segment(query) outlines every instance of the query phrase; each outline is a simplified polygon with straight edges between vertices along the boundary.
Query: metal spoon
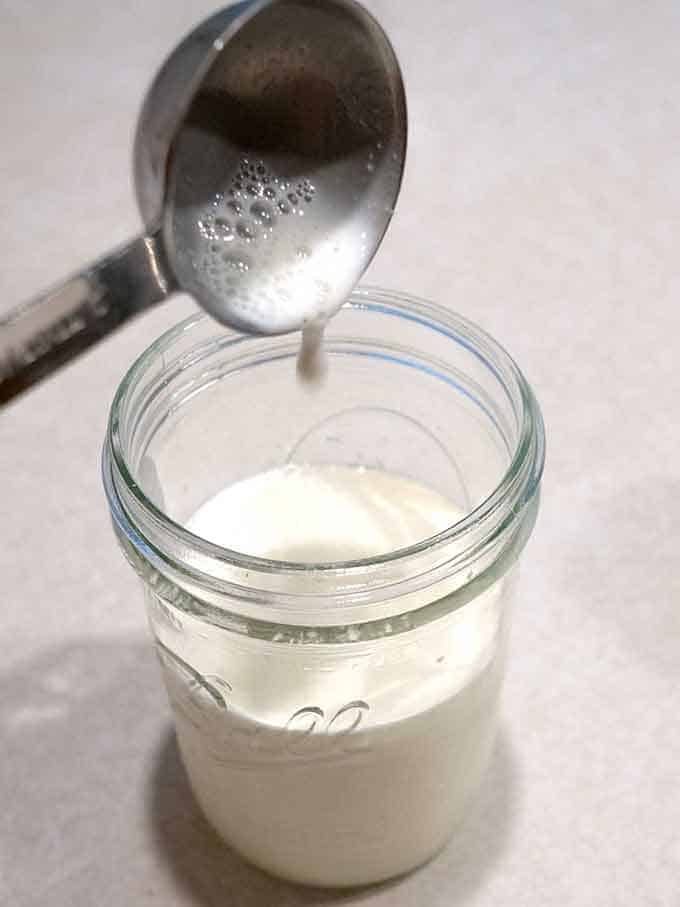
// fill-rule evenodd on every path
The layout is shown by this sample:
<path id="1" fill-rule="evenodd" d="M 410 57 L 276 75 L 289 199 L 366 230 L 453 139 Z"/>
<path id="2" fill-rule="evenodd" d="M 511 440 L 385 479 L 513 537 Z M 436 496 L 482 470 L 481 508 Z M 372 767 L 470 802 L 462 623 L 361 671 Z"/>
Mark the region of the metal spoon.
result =
<path id="1" fill-rule="evenodd" d="M 0 403 L 6 402 L 58 368 L 135 315 L 177 291 L 187 291 L 222 324 L 253 333 L 278 333 L 298 329 L 318 316 L 327 317 L 339 307 L 372 258 L 388 226 L 399 191 L 405 155 L 407 122 L 403 85 L 395 53 L 380 26 L 355 0 L 251 0 L 220 10 L 192 31 L 167 59 L 150 88 L 140 116 L 134 148 L 134 183 L 146 233 L 0 320 Z"/>

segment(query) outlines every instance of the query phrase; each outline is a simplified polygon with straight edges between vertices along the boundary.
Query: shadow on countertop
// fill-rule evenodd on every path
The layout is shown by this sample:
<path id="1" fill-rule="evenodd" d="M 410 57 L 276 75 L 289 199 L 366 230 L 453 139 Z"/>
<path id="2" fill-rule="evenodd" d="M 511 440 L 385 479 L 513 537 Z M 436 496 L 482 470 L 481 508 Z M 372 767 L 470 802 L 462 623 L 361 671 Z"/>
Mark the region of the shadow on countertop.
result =
<path id="1" fill-rule="evenodd" d="M 440 901 L 432 894 L 441 888 L 441 905 L 462 905 L 480 885 L 503 851 L 509 836 L 517 806 L 517 768 L 507 733 L 503 728 L 500 734 L 484 788 L 452 843 L 426 866 L 399 879 L 376 885 L 352 889 L 330 890 L 299 886 L 275 879 L 247 863 L 220 841 L 196 804 L 179 753 L 174 732 L 168 732 L 158 751 L 149 790 L 149 806 L 154 838 L 162 859 L 170 865 L 178 884 L 188 892 L 198 907 L 310 907 L 314 905 L 364 903 L 393 904 L 397 886 L 417 885 L 421 876 L 428 874 L 428 907 Z"/>
<path id="2" fill-rule="evenodd" d="M 336 904 L 393 905 L 396 899 L 406 907 L 453 907 L 464 904 L 484 883 L 504 853 L 518 808 L 518 767 L 506 732 L 501 734 L 485 787 L 453 843 L 427 866 L 398 881 L 361 889 L 330 891 L 300 887 L 276 880 L 248 865 L 219 841 L 194 802 L 169 723 L 169 711 L 152 646 L 143 638 L 77 639 L 44 649 L 0 672 L 0 803 L 0 903 L 20 907 L 78 907 L 96 902 L 100 907 L 118 907 L 122 904 L 206 907 L 307 907 Z"/>

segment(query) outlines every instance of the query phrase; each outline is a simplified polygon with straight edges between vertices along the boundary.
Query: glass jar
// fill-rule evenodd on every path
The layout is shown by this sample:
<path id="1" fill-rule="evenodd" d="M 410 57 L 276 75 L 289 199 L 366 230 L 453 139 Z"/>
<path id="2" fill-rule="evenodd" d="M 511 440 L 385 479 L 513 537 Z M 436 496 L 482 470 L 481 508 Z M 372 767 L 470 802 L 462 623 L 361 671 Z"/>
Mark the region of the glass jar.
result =
<path id="1" fill-rule="evenodd" d="M 175 718 L 179 745 L 195 795 L 211 824 L 234 849 L 267 871 L 298 882 L 327 886 L 366 884 L 401 874 L 426 861 L 446 843 L 483 777 L 494 740 L 515 565 L 535 523 L 544 453 L 541 414 L 528 384 L 508 354 L 471 322 L 427 302 L 379 290 L 358 289 L 327 329 L 328 374 L 322 389 L 311 390 L 294 379 L 299 336 L 245 337 L 225 330 L 203 315 L 190 318 L 157 340 L 128 371 L 114 399 L 104 451 L 103 474 L 115 531 L 125 555 L 143 580 L 149 620 Z M 224 549 L 190 532 L 186 523 L 201 505 L 230 484 L 284 464 L 359 466 L 383 470 L 424 484 L 453 502 L 461 518 L 434 536 L 386 555 L 341 563 L 289 563 Z"/>

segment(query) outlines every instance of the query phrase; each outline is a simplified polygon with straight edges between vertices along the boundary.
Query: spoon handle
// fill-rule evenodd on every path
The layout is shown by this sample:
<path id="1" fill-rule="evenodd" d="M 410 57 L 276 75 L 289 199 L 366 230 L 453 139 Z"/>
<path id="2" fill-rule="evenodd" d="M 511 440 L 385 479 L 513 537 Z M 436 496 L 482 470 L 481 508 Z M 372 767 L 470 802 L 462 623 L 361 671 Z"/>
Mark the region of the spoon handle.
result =
<path id="1" fill-rule="evenodd" d="M 141 236 L 96 262 L 58 286 L 11 311 L 6 317 L 0 319 L 0 405 L 6 403 L 77 356 L 135 315 L 170 295 L 175 289 L 173 280 L 167 276 L 162 249 L 156 236 Z"/>

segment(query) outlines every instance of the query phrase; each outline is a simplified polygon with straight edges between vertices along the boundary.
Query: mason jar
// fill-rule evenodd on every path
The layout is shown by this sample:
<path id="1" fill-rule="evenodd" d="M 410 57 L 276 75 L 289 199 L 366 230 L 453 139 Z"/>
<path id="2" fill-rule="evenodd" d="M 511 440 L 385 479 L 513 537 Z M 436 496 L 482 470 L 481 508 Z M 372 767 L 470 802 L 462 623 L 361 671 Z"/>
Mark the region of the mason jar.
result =
<path id="1" fill-rule="evenodd" d="M 310 388 L 295 379 L 298 336 L 254 337 L 231 333 L 203 315 L 193 316 L 158 339 L 129 369 L 113 401 L 103 457 L 103 475 L 115 532 L 126 557 L 142 579 L 150 628 L 174 715 L 179 746 L 195 797 L 218 834 L 248 861 L 289 880 L 321 886 L 349 886 L 379 881 L 408 871 L 428 860 L 450 839 L 483 779 L 494 741 L 516 564 L 535 523 L 544 455 L 543 423 L 534 395 L 516 364 L 494 340 L 467 320 L 430 303 L 382 290 L 356 290 L 326 330 L 327 375 L 321 388 Z M 343 562 L 283 561 L 223 547 L 191 530 L 193 514 L 225 488 L 281 466 L 331 466 L 380 471 L 426 487 L 451 503 L 457 517 L 434 534 L 397 550 Z M 301 516 L 293 506 L 276 518 L 293 524 Z M 247 499 L 230 518 L 247 519 Z"/>

